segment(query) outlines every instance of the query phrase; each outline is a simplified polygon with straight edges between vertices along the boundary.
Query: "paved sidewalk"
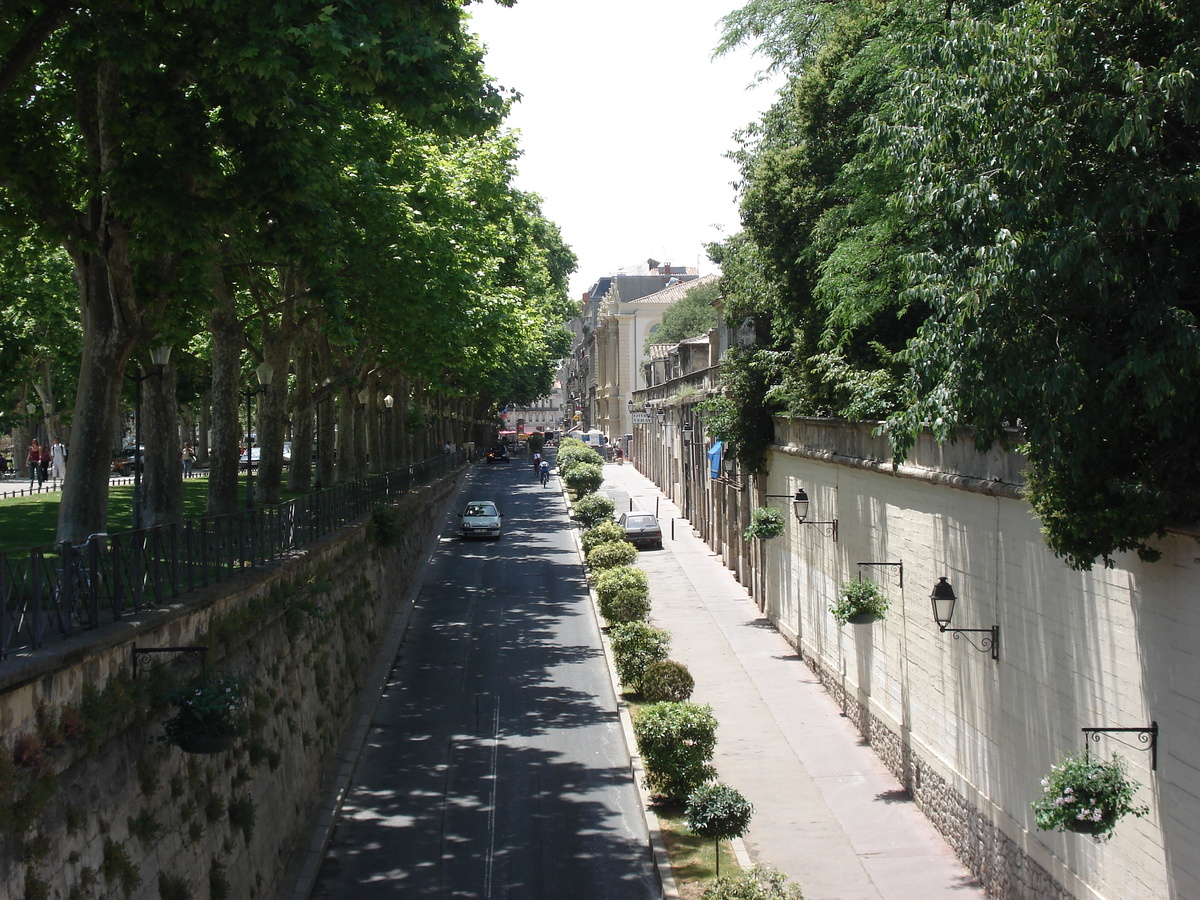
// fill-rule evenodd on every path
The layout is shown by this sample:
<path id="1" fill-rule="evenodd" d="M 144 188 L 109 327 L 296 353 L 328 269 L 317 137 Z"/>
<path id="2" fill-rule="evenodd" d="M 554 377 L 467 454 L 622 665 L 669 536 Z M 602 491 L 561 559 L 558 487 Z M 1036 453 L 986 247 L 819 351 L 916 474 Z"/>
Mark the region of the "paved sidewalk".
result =
<path id="1" fill-rule="evenodd" d="M 671 657 L 685 663 L 697 681 L 693 700 L 711 705 L 720 724 L 715 762 L 721 780 L 742 792 L 756 809 L 745 843 L 752 860 L 773 866 L 801 885 L 807 900 L 921 900 L 986 898 L 985 893 L 846 718 L 795 651 L 769 623 L 740 585 L 654 484 L 628 465 L 606 464 L 603 491 L 615 499 L 617 514 L 630 508 L 654 511 L 657 499 L 665 550 L 642 552 L 638 564 L 649 573 L 653 622 L 672 633 Z M 670 519 L 677 518 L 673 540 Z"/>

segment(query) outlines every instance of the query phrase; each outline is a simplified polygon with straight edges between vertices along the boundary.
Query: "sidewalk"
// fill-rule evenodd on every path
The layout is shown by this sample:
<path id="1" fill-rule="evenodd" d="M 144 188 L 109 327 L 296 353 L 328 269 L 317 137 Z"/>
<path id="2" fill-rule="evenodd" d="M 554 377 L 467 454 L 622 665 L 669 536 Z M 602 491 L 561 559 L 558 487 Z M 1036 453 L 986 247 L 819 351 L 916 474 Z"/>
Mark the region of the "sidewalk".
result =
<path id="1" fill-rule="evenodd" d="M 982 899 L 987 896 L 861 737 L 794 650 L 770 624 L 729 571 L 692 530 L 672 503 L 628 462 L 624 465 L 605 464 L 602 491 L 615 499 L 617 515 L 631 507 L 653 512 L 657 499 L 665 550 L 642 552 L 638 563 L 649 575 L 653 623 L 671 632 L 671 657 L 686 664 L 697 682 L 692 700 L 711 705 L 719 724 L 715 762 L 721 781 L 739 790 L 756 808 L 745 843 L 752 859 L 780 870 L 801 885 L 806 900 L 936 900 L 940 898 Z M 670 519 L 676 519 L 673 539 Z"/>

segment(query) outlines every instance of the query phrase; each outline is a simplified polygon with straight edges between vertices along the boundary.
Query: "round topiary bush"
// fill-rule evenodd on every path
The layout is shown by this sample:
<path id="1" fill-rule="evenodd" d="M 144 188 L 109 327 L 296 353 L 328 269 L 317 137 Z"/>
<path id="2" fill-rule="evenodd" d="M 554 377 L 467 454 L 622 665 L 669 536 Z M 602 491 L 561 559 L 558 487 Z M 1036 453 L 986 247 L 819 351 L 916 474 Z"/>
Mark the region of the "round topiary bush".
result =
<path id="1" fill-rule="evenodd" d="M 670 638 L 668 632 L 654 627 L 643 621 L 618 624 L 608 634 L 619 682 L 632 691 L 640 691 L 643 676 L 650 664 L 667 659 Z"/>
<path id="2" fill-rule="evenodd" d="M 634 733 L 646 770 L 645 784 L 654 794 L 670 800 L 683 802 L 696 788 L 716 776 L 711 761 L 715 747 L 717 722 L 710 706 L 683 702 L 660 702 L 641 708 L 634 720 Z"/>
<path id="3" fill-rule="evenodd" d="M 611 521 L 614 505 L 613 500 L 607 496 L 592 493 L 579 499 L 574 505 L 571 515 L 588 529 L 606 521 Z M 624 530 L 619 528 L 617 538 L 624 540 Z"/>
<path id="4" fill-rule="evenodd" d="M 605 569 L 597 575 L 595 585 L 601 616 L 611 624 L 645 620 L 649 616 L 650 606 L 647 574 L 641 570 L 626 564 Z"/>
<path id="5" fill-rule="evenodd" d="M 647 702 L 662 702 L 667 701 L 680 702 L 689 700 L 694 689 L 695 682 L 686 666 L 676 661 L 668 659 L 652 663 L 646 669 L 641 679 L 641 695 Z"/>
<path id="6" fill-rule="evenodd" d="M 598 452 L 576 439 L 565 439 L 559 446 L 556 456 L 556 462 L 561 469 L 580 463 L 603 466 L 604 459 Z"/>
<path id="7" fill-rule="evenodd" d="M 602 570 L 618 566 L 629 566 L 637 560 L 638 550 L 630 543 L 626 541 L 609 541 L 597 545 L 587 554 L 586 559 L 588 568 L 597 574 Z"/>
<path id="8" fill-rule="evenodd" d="M 625 540 L 625 531 L 615 520 L 608 518 L 582 532 L 580 540 L 583 551 L 585 555 L 598 544 L 610 541 L 618 541 Z M 589 495 L 589 499 L 601 495 Z"/>
<path id="9" fill-rule="evenodd" d="M 753 811 L 753 805 L 736 789 L 720 783 L 709 783 L 698 786 L 688 797 L 685 818 L 689 830 L 700 838 L 713 838 L 718 877 L 719 875 L 719 840 L 742 837 L 748 828 Z"/>
<path id="10" fill-rule="evenodd" d="M 560 464 L 560 475 L 566 483 L 569 489 L 581 497 L 593 493 L 599 489 L 604 479 L 602 466 L 581 462 L 569 466 L 564 470 Z"/>

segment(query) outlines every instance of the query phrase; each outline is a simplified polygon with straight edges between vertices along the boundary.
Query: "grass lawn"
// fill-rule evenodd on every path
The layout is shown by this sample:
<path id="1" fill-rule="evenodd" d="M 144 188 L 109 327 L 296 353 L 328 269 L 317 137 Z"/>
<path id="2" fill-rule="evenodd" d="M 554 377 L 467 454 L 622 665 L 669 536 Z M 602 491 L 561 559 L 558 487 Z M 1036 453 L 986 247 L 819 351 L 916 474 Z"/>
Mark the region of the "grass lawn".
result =
<path id="1" fill-rule="evenodd" d="M 28 496 L 0 499 L 0 551 L 11 551 L 52 544 L 55 540 L 61 490 Z M 132 530 L 132 484 L 111 485 L 109 495 L 108 530 L 115 533 Z M 190 518 L 198 518 L 204 515 L 207 504 L 208 479 L 204 477 L 183 479 L 184 516 Z M 244 475 L 239 481 L 239 497 L 245 497 Z M 280 495 L 286 500 L 300 495 L 284 490 Z"/>

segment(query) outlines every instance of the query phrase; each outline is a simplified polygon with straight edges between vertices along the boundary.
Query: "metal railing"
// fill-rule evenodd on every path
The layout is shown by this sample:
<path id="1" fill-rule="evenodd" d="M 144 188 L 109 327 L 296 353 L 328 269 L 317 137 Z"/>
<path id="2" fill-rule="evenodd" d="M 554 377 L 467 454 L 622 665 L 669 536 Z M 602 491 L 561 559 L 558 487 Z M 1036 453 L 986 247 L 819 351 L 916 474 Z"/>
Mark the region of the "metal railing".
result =
<path id="1" fill-rule="evenodd" d="M 407 467 L 308 494 L 279 504 L 115 534 L 94 534 L 84 541 L 0 553 L 0 661 L 14 651 L 36 649 L 52 639 L 59 638 L 162 605 L 190 591 L 224 581 L 249 568 L 288 556 L 330 533 L 367 516 L 377 504 L 432 480 L 466 461 L 465 451 L 437 456 Z"/>

